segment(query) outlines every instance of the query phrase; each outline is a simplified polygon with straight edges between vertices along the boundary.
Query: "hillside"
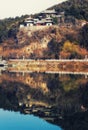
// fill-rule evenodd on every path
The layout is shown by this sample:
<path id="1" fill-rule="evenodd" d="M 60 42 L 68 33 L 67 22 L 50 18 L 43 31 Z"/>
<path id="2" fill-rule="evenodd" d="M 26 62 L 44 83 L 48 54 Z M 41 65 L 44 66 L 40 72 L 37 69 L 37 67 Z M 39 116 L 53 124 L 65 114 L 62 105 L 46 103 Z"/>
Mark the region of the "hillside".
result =
<path id="1" fill-rule="evenodd" d="M 64 14 L 68 16 L 69 15 L 73 16 L 78 19 L 84 19 L 88 21 L 88 0 L 69 0 L 67 1 L 62 3 L 54 6 L 49 9 L 54 9 L 58 12 L 63 11 L 66 13 Z"/>
<path id="2" fill-rule="evenodd" d="M 85 29 L 86 24 L 83 28 L 78 28 L 78 29 L 63 27 L 54 26 L 48 27 L 47 26 L 40 30 L 30 31 L 28 27 L 20 29 L 19 30 L 16 36 L 16 40 L 13 39 L 15 38 L 9 38 L 9 39 L 4 41 L 2 45 L 1 43 L 0 50 L 0 55 L 2 55 L 5 59 L 10 58 L 21 58 L 26 57 L 24 58 L 41 59 L 51 59 L 68 58 L 85 58 L 85 55 L 88 55 L 88 52 L 86 48 L 88 47 L 87 45 L 88 44 L 83 44 L 82 32 L 83 34 Z M 88 40 L 86 40 L 84 39 L 84 43 Z"/>
<path id="3" fill-rule="evenodd" d="M 10 18 L 2 20 L 0 20 L 0 55 L 3 56 L 4 59 L 15 58 L 22 58 L 43 59 L 57 59 L 64 58 L 62 59 L 68 58 L 70 59 L 75 58 L 82 59 L 88 56 L 88 25 L 86 20 L 88 20 L 88 10 L 87 8 L 88 4 L 88 0 L 69 0 L 67 1 L 62 3 L 58 5 L 56 5 L 50 8 L 51 9 L 55 9 L 58 13 L 56 17 L 53 17 L 54 23 L 53 21 L 54 25 L 53 26 L 41 25 L 43 26 L 35 25 L 37 26 L 33 25 L 32 27 L 25 26 L 22 28 L 19 27 L 19 25 L 25 21 L 28 16 L 28 15 L 23 16 L 14 18 Z M 64 11 L 65 12 L 64 19 L 66 18 L 68 19 L 68 16 L 72 16 L 73 17 L 69 17 L 70 21 L 66 22 L 65 19 L 64 22 L 57 22 L 55 23 L 57 16 L 59 16 L 59 12 L 63 12 Z M 31 16 L 33 20 L 40 16 L 40 14 L 36 14 L 38 15 L 33 15 Z M 47 20 L 43 18 L 41 21 Z M 62 19 L 63 19 L 63 14 L 61 15 Z M 49 18 L 50 16 L 52 20 L 52 18 L 50 15 Z M 47 12 L 47 11 L 48 10 L 44 11 Z M 44 17 L 46 16 L 41 16 Z M 74 20 L 73 18 L 74 15 Z M 74 21 L 75 19 L 75 23 Z M 86 25 L 85 23 L 86 21 Z"/>
<path id="4" fill-rule="evenodd" d="M 9 38 L 13 38 L 11 37 L 15 38 L 16 37 L 16 33 L 18 32 L 19 27 L 19 23 L 23 21 L 24 19 L 28 17 L 28 15 L 24 15 L 24 16 L 12 18 L 7 18 L 0 20 L 0 44 L 4 41 Z"/>

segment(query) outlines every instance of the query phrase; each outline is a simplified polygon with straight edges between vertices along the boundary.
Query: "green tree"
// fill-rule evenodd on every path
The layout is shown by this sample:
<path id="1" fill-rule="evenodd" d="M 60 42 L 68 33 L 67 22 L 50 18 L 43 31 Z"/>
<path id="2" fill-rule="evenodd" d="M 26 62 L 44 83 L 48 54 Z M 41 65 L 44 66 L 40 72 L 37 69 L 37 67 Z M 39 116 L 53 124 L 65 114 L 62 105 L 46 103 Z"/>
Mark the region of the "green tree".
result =
<path id="1" fill-rule="evenodd" d="M 83 27 L 80 31 L 80 38 L 79 36 L 80 45 L 88 50 L 88 24 L 87 24 L 84 26 Z"/>
<path id="2" fill-rule="evenodd" d="M 56 18 L 53 18 L 53 23 L 57 25 L 58 23 L 58 18 L 54 17 Z"/>
<path id="3" fill-rule="evenodd" d="M 59 58 L 59 53 L 61 49 L 61 43 L 59 43 L 54 39 L 52 39 L 48 44 L 48 50 L 50 55 L 54 55 L 54 58 L 57 59 Z"/>

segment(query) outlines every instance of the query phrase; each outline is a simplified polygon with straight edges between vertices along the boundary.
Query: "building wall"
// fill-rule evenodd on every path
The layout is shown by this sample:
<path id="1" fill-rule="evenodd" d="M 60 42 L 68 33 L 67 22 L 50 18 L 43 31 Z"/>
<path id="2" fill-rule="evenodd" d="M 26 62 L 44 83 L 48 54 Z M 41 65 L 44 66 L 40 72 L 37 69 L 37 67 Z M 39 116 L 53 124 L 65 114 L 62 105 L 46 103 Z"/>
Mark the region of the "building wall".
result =
<path id="1" fill-rule="evenodd" d="M 20 28 L 23 28 L 25 26 L 22 24 L 20 24 Z"/>
<path id="2" fill-rule="evenodd" d="M 33 26 L 33 23 L 27 23 L 27 28 L 29 26 Z"/>
<path id="3" fill-rule="evenodd" d="M 52 23 L 46 23 L 46 26 L 52 26 Z"/>
<path id="4" fill-rule="evenodd" d="M 27 26 L 19 29 L 24 30 L 26 30 L 32 32 L 30 31 L 34 32 L 33 31 L 41 30 L 47 28 L 47 26 L 44 26 L 41 25 L 37 26 L 28 26 L 27 28 Z"/>

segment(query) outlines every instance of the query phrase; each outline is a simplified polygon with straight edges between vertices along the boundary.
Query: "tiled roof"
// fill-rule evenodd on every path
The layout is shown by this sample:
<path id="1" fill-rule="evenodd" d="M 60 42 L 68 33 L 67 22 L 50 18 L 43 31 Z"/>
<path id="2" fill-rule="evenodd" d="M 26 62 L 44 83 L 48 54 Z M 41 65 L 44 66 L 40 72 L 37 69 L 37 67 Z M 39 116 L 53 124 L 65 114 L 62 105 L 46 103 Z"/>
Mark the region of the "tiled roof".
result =
<path id="1" fill-rule="evenodd" d="M 42 11 L 41 13 L 52 14 L 56 14 L 56 11 L 54 10 L 44 10 L 46 11 Z"/>

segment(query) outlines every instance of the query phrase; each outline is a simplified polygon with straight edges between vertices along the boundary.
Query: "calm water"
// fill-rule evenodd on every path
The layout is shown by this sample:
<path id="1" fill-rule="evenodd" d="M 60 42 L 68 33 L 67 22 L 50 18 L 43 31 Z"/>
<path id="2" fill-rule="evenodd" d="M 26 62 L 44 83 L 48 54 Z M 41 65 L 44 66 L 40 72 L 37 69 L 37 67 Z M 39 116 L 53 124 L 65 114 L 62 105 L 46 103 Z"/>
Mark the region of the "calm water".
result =
<path id="1" fill-rule="evenodd" d="M 2 72 L 0 76 L 0 130 L 52 130 L 88 130 L 88 77 L 84 75 L 67 75 L 51 74 L 31 73 L 22 73 Z"/>
<path id="2" fill-rule="evenodd" d="M 61 128 L 59 128 L 59 127 L 46 122 L 46 121 L 43 120 L 39 118 L 32 115 L 24 115 L 17 112 L 5 111 L 1 109 L 0 112 L 0 130 L 50 130 L 48 129 L 53 130 L 61 130 Z"/>

